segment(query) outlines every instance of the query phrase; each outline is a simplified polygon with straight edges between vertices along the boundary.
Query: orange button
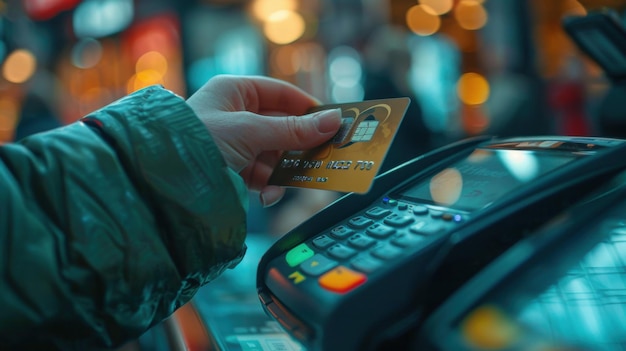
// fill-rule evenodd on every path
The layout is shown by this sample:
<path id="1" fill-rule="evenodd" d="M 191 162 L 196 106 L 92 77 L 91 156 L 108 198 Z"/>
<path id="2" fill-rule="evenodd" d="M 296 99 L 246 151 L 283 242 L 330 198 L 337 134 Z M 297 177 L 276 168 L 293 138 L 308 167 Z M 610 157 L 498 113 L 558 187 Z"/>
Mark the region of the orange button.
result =
<path id="1" fill-rule="evenodd" d="M 345 293 L 353 289 L 362 284 L 366 281 L 366 277 L 364 274 L 354 271 L 342 266 L 338 266 L 317 279 L 321 286 L 328 290 L 340 293 Z"/>

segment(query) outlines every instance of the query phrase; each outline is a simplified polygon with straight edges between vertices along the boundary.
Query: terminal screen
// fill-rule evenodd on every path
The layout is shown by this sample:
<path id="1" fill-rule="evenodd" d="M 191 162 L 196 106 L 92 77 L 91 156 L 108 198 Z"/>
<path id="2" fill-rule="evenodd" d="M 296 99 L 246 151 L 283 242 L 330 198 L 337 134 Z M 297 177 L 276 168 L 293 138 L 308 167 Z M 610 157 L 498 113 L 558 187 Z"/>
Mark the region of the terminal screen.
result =
<path id="1" fill-rule="evenodd" d="M 582 156 L 564 152 L 541 152 L 525 150 L 505 150 L 477 149 L 466 158 L 450 166 L 431 177 L 405 189 L 399 197 L 403 199 L 468 211 L 473 211 L 486 207 L 506 194 L 524 185 L 532 182 L 543 175 L 564 165 Z"/>

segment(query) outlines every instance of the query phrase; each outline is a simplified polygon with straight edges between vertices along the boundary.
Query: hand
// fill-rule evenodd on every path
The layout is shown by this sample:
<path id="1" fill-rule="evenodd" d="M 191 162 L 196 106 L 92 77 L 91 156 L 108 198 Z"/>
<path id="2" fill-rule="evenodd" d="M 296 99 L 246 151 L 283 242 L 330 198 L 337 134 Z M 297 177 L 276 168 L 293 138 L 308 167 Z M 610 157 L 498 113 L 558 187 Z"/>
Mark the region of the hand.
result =
<path id="1" fill-rule="evenodd" d="M 279 201 L 286 191 L 282 187 L 266 185 L 275 165 L 279 162 L 280 156 L 284 150 L 306 150 L 322 144 L 336 134 L 341 124 L 341 113 L 339 109 L 327 110 L 311 114 L 304 115 L 308 109 L 320 104 L 315 98 L 294 86 L 286 82 L 267 77 L 253 76 L 236 76 L 222 75 L 212 78 L 186 101 L 208 129 L 221 152 L 228 166 L 242 176 L 249 189 L 260 192 L 260 199 L 263 206 L 269 206 Z"/>

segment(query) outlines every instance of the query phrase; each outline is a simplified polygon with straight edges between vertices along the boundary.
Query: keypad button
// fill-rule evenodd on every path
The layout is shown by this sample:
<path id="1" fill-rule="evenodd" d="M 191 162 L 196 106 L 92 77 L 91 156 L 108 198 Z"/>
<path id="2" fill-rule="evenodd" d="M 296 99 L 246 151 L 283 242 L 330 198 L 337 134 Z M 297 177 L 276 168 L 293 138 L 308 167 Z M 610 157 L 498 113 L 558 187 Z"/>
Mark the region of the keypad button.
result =
<path id="1" fill-rule="evenodd" d="M 353 234 L 355 232 L 354 231 L 346 226 L 342 225 L 337 227 L 336 227 L 331 230 L 330 235 L 338 239 L 343 239 Z"/>
<path id="2" fill-rule="evenodd" d="M 320 235 L 312 240 L 312 245 L 320 249 L 324 249 L 330 246 L 335 243 L 335 240 L 326 235 Z"/>
<path id="3" fill-rule="evenodd" d="M 459 214 L 456 214 L 454 215 L 452 220 L 457 223 L 464 221 L 467 218 L 463 215 Z"/>
<path id="4" fill-rule="evenodd" d="M 365 228 L 373 223 L 373 220 L 363 216 L 358 216 L 349 220 L 348 224 L 349 226 L 354 228 L 359 229 Z"/>
<path id="5" fill-rule="evenodd" d="M 392 214 L 384 218 L 384 223 L 391 226 L 398 227 L 403 227 L 410 224 L 411 223 L 415 220 L 412 216 L 404 215 Z"/>
<path id="6" fill-rule="evenodd" d="M 381 223 L 377 223 L 370 226 L 365 230 L 367 234 L 376 238 L 385 238 L 391 235 L 395 232 L 395 229 L 385 225 L 379 224 Z"/>
<path id="7" fill-rule="evenodd" d="M 449 221 L 453 220 L 454 216 L 453 214 L 449 213 L 443 213 L 441 217 L 444 221 Z"/>
<path id="8" fill-rule="evenodd" d="M 289 266 L 294 267 L 298 265 L 308 259 L 314 256 L 315 252 L 307 244 L 303 243 L 293 248 L 286 253 L 285 260 Z"/>
<path id="9" fill-rule="evenodd" d="M 409 230 L 413 233 L 423 235 L 432 235 L 440 233 L 445 230 L 445 226 L 438 223 L 429 222 L 425 221 L 421 221 L 409 227 Z"/>
<path id="10" fill-rule="evenodd" d="M 395 245 L 402 247 L 408 247 L 417 245 L 421 243 L 425 240 L 423 236 L 416 235 L 404 232 L 396 234 L 392 237 L 391 242 Z"/>
<path id="11" fill-rule="evenodd" d="M 397 205 L 397 200 L 393 199 L 392 199 L 385 197 L 382 201 L 383 203 L 388 205 L 393 206 Z"/>
<path id="12" fill-rule="evenodd" d="M 347 259 L 355 255 L 356 255 L 357 251 L 346 246 L 341 244 L 336 244 L 330 247 L 329 247 L 327 251 L 328 255 L 334 258 L 342 260 L 343 259 Z"/>
<path id="13" fill-rule="evenodd" d="M 351 260 L 351 265 L 358 270 L 367 273 L 371 273 L 377 270 L 383 266 L 384 262 L 369 255 L 360 255 Z"/>
<path id="14" fill-rule="evenodd" d="M 433 218 L 441 218 L 444 212 L 443 211 L 435 210 L 431 210 L 430 212 L 430 216 Z"/>
<path id="15" fill-rule="evenodd" d="M 348 244 L 359 249 L 365 249 L 369 247 L 374 245 L 377 241 L 374 239 L 365 235 L 359 234 L 358 233 L 348 238 Z"/>
<path id="16" fill-rule="evenodd" d="M 376 206 L 370 209 L 365 213 L 368 217 L 376 219 L 379 219 L 384 217 L 391 213 L 391 211 L 387 209 Z"/>
<path id="17" fill-rule="evenodd" d="M 395 258 L 401 255 L 403 251 L 399 248 L 388 244 L 379 244 L 372 249 L 371 254 L 376 257 L 382 259 L 386 260 L 390 260 Z"/>
<path id="18" fill-rule="evenodd" d="M 335 268 L 322 276 L 318 279 L 319 285 L 328 290 L 339 293 L 346 293 L 363 284 L 368 278 L 362 273 L 354 271 L 343 266 Z"/>
<path id="19" fill-rule="evenodd" d="M 399 203 L 398 205 L 398 209 L 401 210 L 407 210 L 408 208 L 408 204 L 404 203 Z"/>
<path id="20" fill-rule="evenodd" d="M 337 266 L 338 262 L 330 259 L 325 256 L 321 254 L 315 254 L 314 256 L 305 261 L 300 265 L 300 269 L 306 274 L 313 276 L 318 276 Z"/>
<path id="21" fill-rule="evenodd" d="M 413 213 L 416 215 L 425 215 L 429 213 L 429 211 L 428 207 L 420 205 L 417 205 L 412 208 Z"/>

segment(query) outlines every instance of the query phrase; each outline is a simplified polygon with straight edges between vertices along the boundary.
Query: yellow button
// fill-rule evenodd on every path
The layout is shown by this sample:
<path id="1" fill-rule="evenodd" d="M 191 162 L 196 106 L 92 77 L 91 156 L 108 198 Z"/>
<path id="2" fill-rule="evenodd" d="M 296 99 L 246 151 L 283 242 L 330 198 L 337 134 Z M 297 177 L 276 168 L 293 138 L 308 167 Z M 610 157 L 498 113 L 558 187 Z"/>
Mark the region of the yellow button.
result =
<path id="1" fill-rule="evenodd" d="M 366 281 L 366 276 L 363 274 L 349 269 L 343 266 L 339 266 L 320 277 L 318 281 L 322 287 L 333 292 L 346 293 L 362 284 Z"/>
<path id="2" fill-rule="evenodd" d="M 306 278 L 303 274 L 297 271 L 295 271 L 288 276 L 288 278 L 292 280 L 294 284 L 298 284 L 305 280 Z"/>

